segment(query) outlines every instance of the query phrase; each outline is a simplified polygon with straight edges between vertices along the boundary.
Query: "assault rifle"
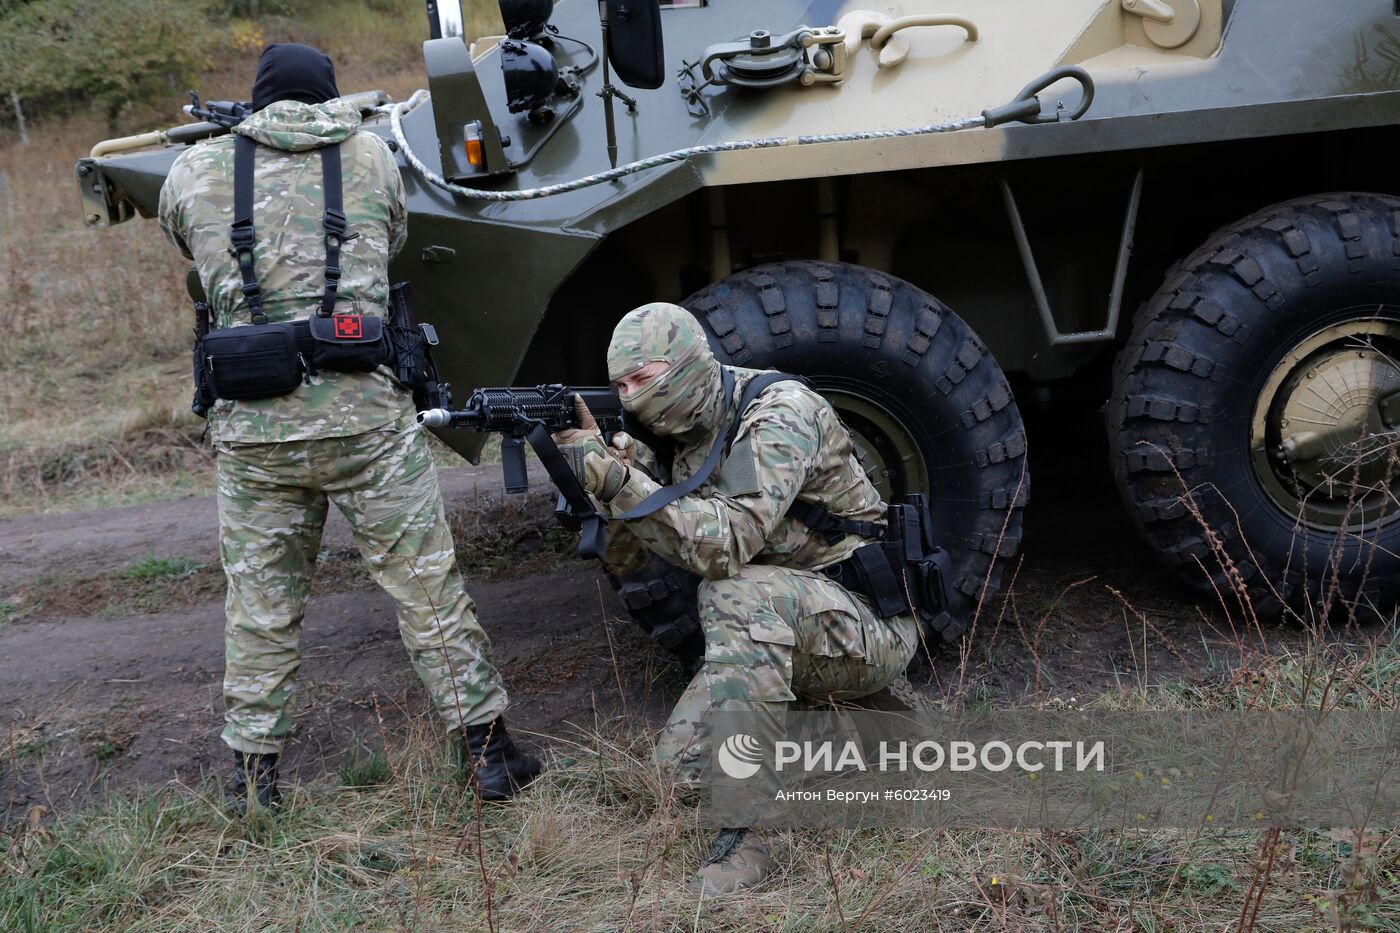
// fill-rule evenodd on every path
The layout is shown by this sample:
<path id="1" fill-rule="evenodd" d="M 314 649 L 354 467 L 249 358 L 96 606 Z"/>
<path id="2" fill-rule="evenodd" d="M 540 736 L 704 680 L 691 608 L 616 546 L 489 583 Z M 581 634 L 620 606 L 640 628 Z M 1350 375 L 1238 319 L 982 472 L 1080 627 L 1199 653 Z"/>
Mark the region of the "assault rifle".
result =
<path id="1" fill-rule="evenodd" d="M 582 528 L 578 553 L 585 557 L 601 557 L 606 543 L 604 522 L 594 509 L 582 486 L 551 437 L 553 432 L 579 427 L 574 399 L 582 396 L 607 441 L 623 428 L 623 411 L 617 391 L 611 387 L 575 387 L 553 384 L 530 387 L 499 387 L 475 389 L 463 409 L 438 408 L 418 413 L 417 422 L 427 427 L 466 428 L 502 434 L 502 463 L 506 493 L 523 493 L 529 488 L 524 446 L 529 442 L 559 491 L 556 513 L 567 526 Z"/>
<path id="2" fill-rule="evenodd" d="M 252 112 L 251 103 L 236 101 L 207 101 L 202 104 L 198 92 L 189 90 L 191 102 L 182 108 L 185 113 L 195 119 L 217 125 L 227 130 L 242 122 Z"/>
<path id="3" fill-rule="evenodd" d="M 502 460 L 506 493 L 524 493 L 528 488 L 524 446 L 528 441 L 543 462 L 556 450 L 548 435 L 578 426 L 574 398 L 581 395 L 607 439 L 623 429 L 623 411 L 617 391 L 611 387 L 575 387 L 553 384 L 532 387 L 496 387 L 475 389 L 463 409 L 433 409 L 418 413 L 417 421 L 427 427 L 470 428 L 478 431 L 502 434 Z M 542 433 L 549 447 L 542 450 L 538 439 Z"/>

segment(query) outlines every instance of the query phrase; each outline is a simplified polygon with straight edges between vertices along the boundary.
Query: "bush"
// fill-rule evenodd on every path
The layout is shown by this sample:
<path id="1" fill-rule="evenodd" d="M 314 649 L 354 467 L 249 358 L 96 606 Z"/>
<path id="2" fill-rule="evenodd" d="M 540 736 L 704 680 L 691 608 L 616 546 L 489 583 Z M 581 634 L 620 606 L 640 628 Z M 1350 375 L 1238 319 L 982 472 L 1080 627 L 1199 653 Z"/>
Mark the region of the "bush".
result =
<path id="1" fill-rule="evenodd" d="M 90 0 L 33 0 L 18 5 L 12 1 L 0 5 L 0 92 L 18 92 L 27 111 L 52 113 L 70 110 L 83 103 L 102 109 L 113 128 L 123 106 L 132 101 L 144 102 L 154 96 L 187 86 L 193 74 L 209 65 L 205 54 L 211 40 L 204 4 L 195 0 L 107 0 L 96 18 Z"/>

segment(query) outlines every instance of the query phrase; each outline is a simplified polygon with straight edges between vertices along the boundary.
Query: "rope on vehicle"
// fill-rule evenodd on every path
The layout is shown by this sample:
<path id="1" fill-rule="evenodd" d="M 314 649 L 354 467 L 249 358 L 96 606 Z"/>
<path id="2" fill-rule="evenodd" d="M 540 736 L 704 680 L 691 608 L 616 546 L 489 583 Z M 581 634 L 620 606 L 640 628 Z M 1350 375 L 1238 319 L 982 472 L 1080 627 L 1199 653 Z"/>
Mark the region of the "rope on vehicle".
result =
<path id="1" fill-rule="evenodd" d="M 429 98 L 429 92 L 420 88 L 407 101 L 378 108 L 389 115 L 392 133 L 405 159 L 427 182 L 460 197 L 488 202 L 507 202 L 532 200 L 575 191 L 622 178 L 646 170 L 708 154 L 807 145 L 913 137 L 986 127 L 989 121 L 982 115 L 951 121 L 903 129 L 759 138 L 693 146 L 655 155 L 567 182 L 525 189 L 499 191 L 478 189 L 449 182 L 426 166 L 411 149 L 402 128 L 402 116 Z"/>

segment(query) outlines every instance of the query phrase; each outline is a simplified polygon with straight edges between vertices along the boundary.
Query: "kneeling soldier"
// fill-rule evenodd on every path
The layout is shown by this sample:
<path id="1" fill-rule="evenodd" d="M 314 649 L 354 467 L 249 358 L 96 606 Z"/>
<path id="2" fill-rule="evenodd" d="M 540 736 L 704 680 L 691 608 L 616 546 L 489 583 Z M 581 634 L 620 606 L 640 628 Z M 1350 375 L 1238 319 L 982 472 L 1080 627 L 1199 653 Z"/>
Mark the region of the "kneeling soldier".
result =
<path id="1" fill-rule="evenodd" d="M 613 572 L 637 570 L 650 552 L 704 577 L 699 589 L 700 618 L 706 640 L 705 660 L 671 715 L 656 747 L 657 761 L 686 789 L 700 785 L 711 757 L 710 714 L 740 712 L 753 716 L 756 738 L 779 739 L 788 705 L 798 694 L 820 700 L 849 700 L 869 696 L 900 680 L 918 645 L 918 623 L 911 613 L 881 618 L 870 598 L 835 581 L 852 553 L 879 534 L 887 509 L 857 460 L 851 437 L 828 402 L 797 380 L 773 381 L 742 407 L 756 378 L 768 383 L 773 374 L 720 365 L 696 320 L 679 306 L 657 303 L 634 310 L 617 324 L 608 352 L 609 377 L 619 389 L 623 406 L 644 427 L 675 444 L 670 476 L 676 491 L 689 478 L 711 471 L 698 487 L 642 517 L 611 522 L 607 562 Z M 611 448 L 586 426 L 555 437 L 591 493 L 613 519 L 626 515 L 664 487 L 637 466 L 640 450 Z M 728 893 L 757 884 L 771 873 L 773 863 L 762 841 L 748 828 L 722 830 L 712 854 L 698 874 L 707 893 Z"/>

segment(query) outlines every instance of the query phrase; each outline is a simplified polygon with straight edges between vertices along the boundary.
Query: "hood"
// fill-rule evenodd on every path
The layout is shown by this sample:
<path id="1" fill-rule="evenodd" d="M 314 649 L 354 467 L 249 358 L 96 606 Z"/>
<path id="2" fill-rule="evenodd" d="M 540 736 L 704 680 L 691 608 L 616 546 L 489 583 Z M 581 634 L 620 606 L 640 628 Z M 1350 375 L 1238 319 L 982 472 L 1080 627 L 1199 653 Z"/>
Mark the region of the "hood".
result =
<path id="1" fill-rule="evenodd" d="M 250 115 L 235 127 L 234 132 L 251 138 L 263 145 L 287 151 L 304 151 L 342 142 L 357 131 L 361 123 L 360 110 L 353 104 L 342 97 L 317 104 L 309 104 L 291 100 L 277 101 Z"/>

